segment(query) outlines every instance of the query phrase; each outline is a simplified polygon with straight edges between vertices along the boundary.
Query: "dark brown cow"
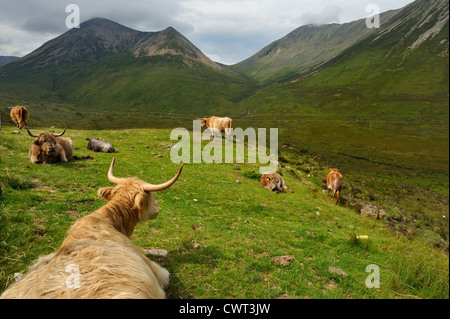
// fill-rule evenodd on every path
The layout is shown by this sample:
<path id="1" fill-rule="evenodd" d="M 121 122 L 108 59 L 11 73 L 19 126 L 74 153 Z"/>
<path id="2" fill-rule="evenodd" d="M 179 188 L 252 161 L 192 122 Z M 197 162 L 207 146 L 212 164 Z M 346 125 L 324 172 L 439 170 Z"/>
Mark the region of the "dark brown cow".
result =
<path id="1" fill-rule="evenodd" d="M 12 119 L 16 124 L 16 126 L 20 129 L 22 129 L 22 127 L 27 125 L 27 122 L 29 118 L 29 113 L 27 109 L 23 106 L 17 106 L 13 107 L 10 113 L 10 115 Z"/>
<path id="2" fill-rule="evenodd" d="M 39 164 L 41 163 L 50 164 L 58 162 L 67 162 L 73 159 L 73 152 L 74 146 L 72 140 L 69 138 L 62 138 L 61 136 L 65 134 L 66 128 L 64 130 L 61 134 L 56 134 L 49 132 L 45 133 L 41 133 L 37 135 L 32 134 L 26 126 L 29 135 L 36 138 L 31 147 L 29 153 L 30 158 L 32 163 Z"/>
<path id="3" fill-rule="evenodd" d="M 335 201 L 335 205 L 337 204 L 339 199 L 340 193 L 342 189 L 343 183 L 343 177 L 339 170 L 335 168 L 330 168 L 330 172 L 328 174 L 326 178 L 326 183 L 328 191 L 328 193 L 332 190 L 334 194 Z"/>
<path id="4" fill-rule="evenodd" d="M 289 188 L 288 188 L 284 180 L 279 174 L 275 173 L 269 173 L 271 172 L 267 173 L 266 173 L 261 176 L 261 184 L 264 188 L 277 193 L 281 192 L 285 189 L 291 192 L 291 193 L 295 193 Z"/>

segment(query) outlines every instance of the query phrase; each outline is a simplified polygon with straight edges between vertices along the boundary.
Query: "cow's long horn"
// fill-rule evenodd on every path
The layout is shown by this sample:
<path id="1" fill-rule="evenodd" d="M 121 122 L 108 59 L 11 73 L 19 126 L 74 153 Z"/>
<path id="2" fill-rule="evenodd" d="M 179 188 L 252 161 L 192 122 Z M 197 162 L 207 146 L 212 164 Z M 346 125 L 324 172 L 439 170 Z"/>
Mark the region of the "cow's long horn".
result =
<path id="1" fill-rule="evenodd" d="M 147 183 L 143 185 L 143 189 L 146 191 L 160 191 L 168 188 L 174 184 L 179 177 L 181 173 L 183 166 L 182 164 L 177 174 L 170 180 L 162 184 L 156 185 L 151 184 Z M 114 176 L 113 173 L 115 161 L 115 158 L 113 157 L 108 174 L 108 177 L 109 181 L 115 184 L 117 184 L 123 179 Z"/>
<path id="2" fill-rule="evenodd" d="M 31 137 L 38 137 L 38 135 L 35 135 L 31 133 L 27 127 L 26 125 L 25 127 L 28 133 Z"/>
<path id="3" fill-rule="evenodd" d="M 114 166 L 115 162 L 115 158 L 113 157 L 108 173 L 108 178 L 111 183 L 118 184 L 120 182 L 121 178 L 118 178 L 113 175 Z"/>
<path id="4" fill-rule="evenodd" d="M 174 184 L 180 176 L 184 163 L 180 168 L 177 174 L 170 180 L 162 184 L 156 185 L 151 184 L 147 183 L 143 186 L 143 189 L 146 191 L 160 191 L 168 188 Z"/>
<path id="5" fill-rule="evenodd" d="M 66 126 L 63 131 L 62 133 L 58 134 L 52 134 L 56 137 L 58 137 L 63 136 L 66 131 L 67 126 Z"/>

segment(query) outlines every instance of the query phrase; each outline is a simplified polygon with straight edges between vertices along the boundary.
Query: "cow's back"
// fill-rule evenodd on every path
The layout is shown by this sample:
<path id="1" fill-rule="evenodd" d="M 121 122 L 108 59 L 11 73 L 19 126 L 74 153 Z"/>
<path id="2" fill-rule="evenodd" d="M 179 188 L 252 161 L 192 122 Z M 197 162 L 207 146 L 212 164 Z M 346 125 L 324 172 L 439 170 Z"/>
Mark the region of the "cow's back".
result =
<path id="1" fill-rule="evenodd" d="M 210 122 L 209 127 L 211 128 L 215 128 L 220 130 L 223 131 L 227 128 L 231 128 L 231 118 L 227 117 L 218 117 L 214 116 L 210 118 Z"/>
<path id="2" fill-rule="evenodd" d="M 343 178 L 341 173 L 335 170 L 331 171 L 330 171 L 326 178 L 327 188 L 334 191 L 335 192 L 338 190 L 340 190 L 342 186 L 342 182 Z"/>
<path id="3" fill-rule="evenodd" d="M 17 125 L 20 129 L 22 128 L 23 124 L 27 125 L 27 122 L 29 118 L 29 114 L 27 110 L 24 106 L 17 106 L 13 108 L 10 113 L 11 118 Z"/>
<path id="4" fill-rule="evenodd" d="M 72 139 L 70 138 L 56 137 L 57 142 L 64 150 L 65 151 L 67 160 L 71 160 L 73 157 L 73 153 L 74 145 Z"/>

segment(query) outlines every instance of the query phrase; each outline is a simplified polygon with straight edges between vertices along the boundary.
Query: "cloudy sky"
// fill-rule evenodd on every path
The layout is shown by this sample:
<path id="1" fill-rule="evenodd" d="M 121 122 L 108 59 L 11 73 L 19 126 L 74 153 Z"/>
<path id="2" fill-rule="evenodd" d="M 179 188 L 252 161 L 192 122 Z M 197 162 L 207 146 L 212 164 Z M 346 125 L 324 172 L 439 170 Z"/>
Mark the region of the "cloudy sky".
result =
<path id="1" fill-rule="evenodd" d="M 0 55 L 23 56 L 33 51 L 47 41 L 67 31 L 66 22 L 66 6 L 70 4 L 79 5 L 81 22 L 94 17 L 103 17 L 140 31 L 160 31 L 169 26 L 173 26 L 209 57 L 214 60 L 226 64 L 233 64 L 244 60 L 264 47 L 302 25 L 309 24 L 344 23 L 368 17 L 367 6 L 376 3 L 382 12 L 403 7 L 414 0 L 38 0 L 0 0 Z"/>

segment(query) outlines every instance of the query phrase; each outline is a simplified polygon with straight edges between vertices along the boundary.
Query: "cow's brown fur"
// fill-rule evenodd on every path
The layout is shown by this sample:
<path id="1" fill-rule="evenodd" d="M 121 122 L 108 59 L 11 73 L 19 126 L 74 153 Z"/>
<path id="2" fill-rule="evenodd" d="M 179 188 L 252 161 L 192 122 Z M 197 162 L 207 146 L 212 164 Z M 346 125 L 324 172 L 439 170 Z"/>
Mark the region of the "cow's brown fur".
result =
<path id="1" fill-rule="evenodd" d="M 207 126 L 211 131 L 212 129 L 212 135 L 216 136 L 215 135 L 216 131 L 221 132 L 225 132 L 226 138 L 228 140 L 230 139 L 232 124 L 232 119 L 228 117 L 219 117 L 213 116 L 209 118 L 201 118 L 201 125 L 202 127 Z"/>
<path id="2" fill-rule="evenodd" d="M 261 184 L 264 188 L 277 193 L 281 192 L 285 189 L 293 193 L 294 193 L 286 184 L 284 180 L 279 174 L 275 173 L 269 173 L 271 172 L 267 173 L 266 173 L 261 176 Z"/>
<path id="3" fill-rule="evenodd" d="M 343 177 L 339 170 L 335 168 L 330 168 L 330 170 L 326 178 L 326 185 L 328 190 L 328 194 L 332 190 L 334 195 L 335 201 L 335 205 L 338 203 L 340 194 L 342 190 L 343 182 Z"/>
<path id="4" fill-rule="evenodd" d="M 26 126 L 29 119 L 29 113 L 25 106 L 16 106 L 11 110 L 10 115 L 12 119 L 16 124 L 16 125 L 20 130 L 24 126 Z"/>
<path id="5" fill-rule="evenodd" d="M 30 149 L 29 154 L 30 159 L 32 163 L 37 164 L 43 163 L 48 164 L 59 162 L 67 162 L 73 159 L 73 151 L 74 147 L 73 142 L 70 138 L 63 138 L 59 136 L 55 136 L 55 134 L 50 132 L 45 133 L 41 133 L 37 135 Z M 34 136 L 28 131 L 30 136 Z"/>
<path id="6" fill-rule="evenodd" d="M 144 251 L 131 242 L 130 237 L 137 223 L 156 218 L 159 212 L 154 191 L 148 191 L 144 190 L 146 182 L 135 178 L 121 178 L 115 187 L 107 187 L 99 189 L 98 195 L 109 202 L 102 207 L 73 224 L 59 250 L 40 259 L 21 280 L 15 283 L 4 292 L 1 298 L 62 298 L 85 299 L 141 298 L 166 298 L 164 288 L 168 285 L 169 277 L 168 271 L 146 257 Z M 79 271 L 79 289 L 70 279 L 71 274 L 66 268 L 70 265 L 75 265 Z M 174 181 L 179 177 L 180 169 Z M 68 278 L 72 286 L 67 285 Z"/>

